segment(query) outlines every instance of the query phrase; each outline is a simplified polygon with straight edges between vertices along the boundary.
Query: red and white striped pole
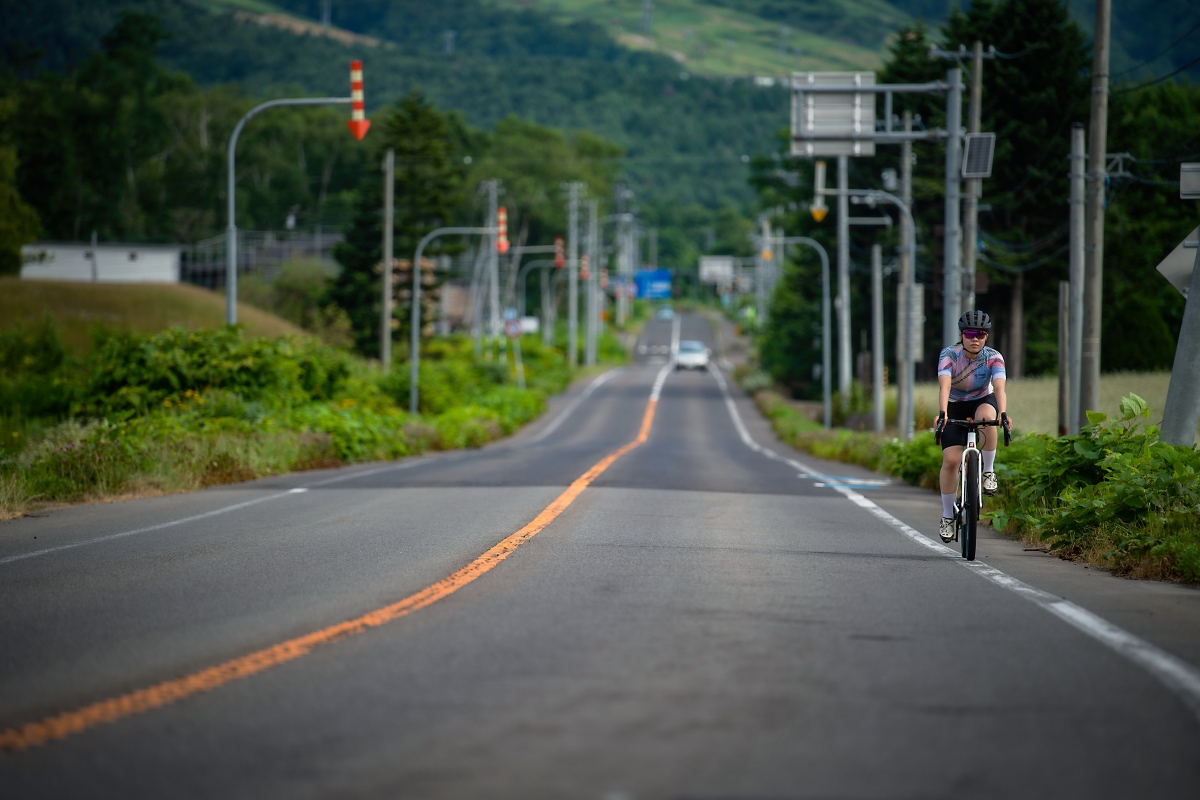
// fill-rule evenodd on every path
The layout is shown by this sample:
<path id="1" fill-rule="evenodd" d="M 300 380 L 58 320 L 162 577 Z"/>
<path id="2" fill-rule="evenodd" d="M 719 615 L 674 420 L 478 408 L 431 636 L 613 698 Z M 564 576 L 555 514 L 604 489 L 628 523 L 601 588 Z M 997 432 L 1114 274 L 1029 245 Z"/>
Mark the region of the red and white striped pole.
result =
<path id="1" fill-rule="evenodd" d="M 362 66 L 361 60 L 353 60 L 350 66 L 351 93 L 352 105 L 352 117 L 347 123 L 349 130 L 357 140 L 362 140 L 370 127 L 370 120 L 365 118 Z"/>

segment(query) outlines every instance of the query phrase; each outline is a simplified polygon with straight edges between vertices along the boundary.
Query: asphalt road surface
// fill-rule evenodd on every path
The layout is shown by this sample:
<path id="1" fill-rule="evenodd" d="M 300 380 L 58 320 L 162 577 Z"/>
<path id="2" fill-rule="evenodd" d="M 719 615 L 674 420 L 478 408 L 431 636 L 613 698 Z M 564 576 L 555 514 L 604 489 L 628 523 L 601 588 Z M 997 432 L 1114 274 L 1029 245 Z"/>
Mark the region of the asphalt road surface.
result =
<path id="1" fill-rule="evenodd" d="M 0 525 L 0 746 L 0 798 L 37 797 L 728 798 L 1196 797 L 1200 779 L 1200 593 L 1183 587 L 1125 581 L 1062 562 L 994 535 L 984 538 L 974 568 L 936 542 L 937 497 L 859 469 L 802 456 L 777 442 L 757 412 L 717 371 L 678 373 L 665 368 L 673 336 L 716 343 L 708 321 L 687 315 L 647 325 L 635 364 L 576 386 L 540 421 L 509 440 L 475 451 L 288 476 L 172 497 L 63 509 Z"/>

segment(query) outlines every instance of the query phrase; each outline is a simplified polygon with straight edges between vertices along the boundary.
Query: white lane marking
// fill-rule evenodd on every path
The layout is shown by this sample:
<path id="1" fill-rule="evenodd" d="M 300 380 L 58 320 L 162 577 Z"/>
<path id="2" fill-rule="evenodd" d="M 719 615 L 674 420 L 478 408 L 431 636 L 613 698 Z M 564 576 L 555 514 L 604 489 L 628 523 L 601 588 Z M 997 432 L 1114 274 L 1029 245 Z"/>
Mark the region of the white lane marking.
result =
<path id="1" fill-rule="evenodd" d="M 601 374 L 594 379 L 575 400 L 570 403 L 557 418 L 531 440 L 530 443 L 540 442 L 556 430 L 597 388 L 610 379 L 623 372 L 624 368 L 617 368 Z"/>
<path id="2" fill-rule="evenodd" d="M 651 401 L 658 401 L 665 381 L 671 372 L 671 365 L 667 364 L 662 367 L 657 376 L 650 395 Z"/>
<path id="3" fill-rule="evenodd" d="M 149 526 L 56 546 L 0 558 L 0 565 L 93 544 L 98 544 L 140 534 L 147 533 L 197 521 L 239 510 L 265 502 L 308 492 L 309 489 L 388 471 L 411 468 L 426 463 L 430 460 L 426 458 L 333 477 L 323 480 L 309 483 L 303 487 L 298 487 L 245 501 L 198 514 Z"/>
<path id="4" fill-rule="evenodd" d="M 844 486 L 830 485 L 837 491 L 881 520 L 896 528 L 909 539 L 936 554 L 950 559 L 990 581 L 1028 600 L 1143 668 L 1179 697 L 1196 716 L 1200 719 L 1200 670 L 1186 662 L 1072 602 L 1031 586 L 983 562 L 964 560 L 953 550 L 928 538 L 858 493 Z M 738 412 L 722 375 L 714 370 L 728 409 L 741 439 L 752 450 L 774 460 L 782 461 L 810 476 L 819 476 L 818 472 L 793 459 L 783 457 L 757 444 L 750 436 Z"/>

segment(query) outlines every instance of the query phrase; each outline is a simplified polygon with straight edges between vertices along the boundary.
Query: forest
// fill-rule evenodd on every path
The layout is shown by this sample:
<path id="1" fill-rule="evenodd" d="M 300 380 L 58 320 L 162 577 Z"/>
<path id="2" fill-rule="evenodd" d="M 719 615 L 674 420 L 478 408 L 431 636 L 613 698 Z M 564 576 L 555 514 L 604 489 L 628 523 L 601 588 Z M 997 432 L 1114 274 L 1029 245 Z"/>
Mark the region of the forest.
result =
<path id="1" fill-rule="evenodd" d="M 376 43 L 358 46 L 244 22 L 212 3 L 163 0 L 47 0 L 31 10 L 0 0 L 7 19 L 0 97 L 0 270 L 15 271 L 19 244 L 37 237 L 71 240 L 192 242 L 217 234 L 224 228 L 225 143 L 238 117 L 265 98 L 301 94 L 345 94 L 349 57 L 364 58 L 368 111 L 380 124 L 361 144 L 345 134 L 343 111 L 327 108 L 292 109 L 255 118 L 238 146 L 238 224 L 245 229 L 279 229 L 290 214 L 300 227 L 333 226 L 346 232 L 343 285 L 370 260 L 379 200 L 379 164 L 385 144 L 439 152 L 441 176 L 401 167 L 402 181 L 442 181 L 441 211 L 421 222 L 402 222 L 397 237 L 407 243 L 436 219 L 478 219 L 480 180 L 504 180 L 514 233 L 538 243 L 565 226 L 558 182 L 585 179 L 608 213 L 616 185 L 628 188 L 644 225 L 657 229 L 659 263 L 689 274 L 701 252 L 749 255 L 754 216 L 768 212 L 778 228 L 829 240 L 833 222 L 818 227 L 805 210 L 811 196 L 811 163 L 786 155 L 787 92 L 737 79 L 691 77 L 669 58 L 620 48 L 605 31 L 585 21 L 563 25 L 532 9 L 514 10 L 473 0 L 455 0 L 432 7 L 410 0 L 363 2 L 339 8 L 338 24 Z M 942 78 L 950 62 L 929 60 L 930 43 L 953 49 L 978 39 L 1001 53 L 983 71 L 983 129 L 997 132 L 996 170 L 982 187 L 979 302 L 997 316 L 1001 348 L 1012 339 L 1006 327 L 1016 297 L 1025 309 L 1025 374 L 1054 371 L 1057 282 L 1066 278 L 1067 152 L 1070 125 L 1087 120 L 1091 58 L 1087 33 L 1056 0 L 976 0 L 967 11 L 954 10 L 936 28 L 917 21 L 894 33 L 880 82 Z M 1169 368 L 1183 301 L 1152 268 L 1197 222 L 1197 211 L 1173 192 L 1180 162 L 1200 154 L 1200 89 L 1163 71 L 1186 46 L 1154 59 L 1144 37 L 1121 51 L 1146 54 L 1146 66 L 1124 66 L 1110 99 L 1109 153 L 1129 153 L 1128 169 L 1108 182 L 1104 370 Z M 813 394 L 816 263 L 794 253 L 761 344 L 764 364 L 799 397 Z M 942 147 L 918 146 L 914 190 L 919 232 L 918 281 L 939 286 Z M 875 233 L 854 229 L 854 339 L 867 326 L 865 266 Z M 896 148 L 881 148 L 877 158 L 852 160 L 852 185 L 877 186 L 881 169 L 896 166 Z M 366 353 L 373 338 L 369 309 L 345 309 L 358 322 L 355 340 Z M 944 109 L 933 101 L 910 106 L 928 128 L 942 124 Z M 285 0 L 275 5 L 310 18 L 317 13 L 314 0 Z M 930 337 L 938 329 L 937 291 L 927 298 Z M 410 141 L 396 138 L 397 125 L 435 132 Z M 441 34 L 452 24 L 458 36 L 448 53 Z M 890 254 L 894 232 L 881 239 Z"/>

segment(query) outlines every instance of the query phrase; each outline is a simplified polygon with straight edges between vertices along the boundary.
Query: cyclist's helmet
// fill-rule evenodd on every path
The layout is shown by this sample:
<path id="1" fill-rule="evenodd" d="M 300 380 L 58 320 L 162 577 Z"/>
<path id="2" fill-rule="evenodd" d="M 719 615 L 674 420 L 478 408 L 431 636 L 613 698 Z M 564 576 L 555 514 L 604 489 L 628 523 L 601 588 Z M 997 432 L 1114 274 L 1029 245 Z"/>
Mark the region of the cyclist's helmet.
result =
<path id="1" fill-rule="evenodd" d="M 958 320 L 958 329 L 961 331 L 968 329 L 990 331 L 992 326 L 991 317 L 986 313 L 979 310 L 971 310 L 963 313 Z"/>

